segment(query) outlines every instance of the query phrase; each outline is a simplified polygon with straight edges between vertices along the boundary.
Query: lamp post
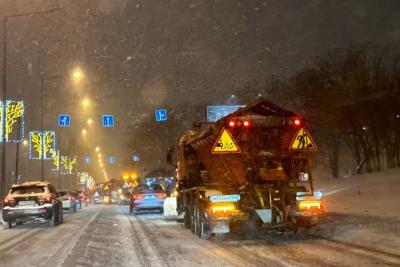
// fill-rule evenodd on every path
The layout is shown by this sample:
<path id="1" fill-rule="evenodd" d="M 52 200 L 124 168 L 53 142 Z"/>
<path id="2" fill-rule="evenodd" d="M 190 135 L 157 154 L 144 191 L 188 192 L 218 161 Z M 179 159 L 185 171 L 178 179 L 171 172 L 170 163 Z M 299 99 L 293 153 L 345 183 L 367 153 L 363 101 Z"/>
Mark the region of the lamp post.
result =
<path id="1" fill-rule="evenodd" d="M 44 116 L 45 96 L 45 85 L 46 81 L 48 81 L 60 79 L 64 79 L 66 77 L 63 75 L 55 75 L 53 76 L 42 76 L 41 79 L 41 113 L 40 117 L 41 133 L 41 159 L 41 181 L 44 181 L 44 158 L 45 154 L 44 141 Z"/>
<path id="2" fill-rule="evenodd" d="M 2 98 L 4 104 L 7 96 L 7 86 L 6 82 L 7 78 L 7 25 L 10 19 L 14 18 L 41 15 L 53 13 L 63 9 L 58 8 L 48 10 L 36 12 L 24 13 L 8 15 L 3 17 L 3 61 L 2 84 Z M 3 108 L 3 117 L 2 134 L 3 138 L 2 149 L 2 162 L 1 171 L 0 192 L 3 197 L 5 191 L 6 181 L 6 146 L 4 138 L 5 136 L 5 113 Z"/>

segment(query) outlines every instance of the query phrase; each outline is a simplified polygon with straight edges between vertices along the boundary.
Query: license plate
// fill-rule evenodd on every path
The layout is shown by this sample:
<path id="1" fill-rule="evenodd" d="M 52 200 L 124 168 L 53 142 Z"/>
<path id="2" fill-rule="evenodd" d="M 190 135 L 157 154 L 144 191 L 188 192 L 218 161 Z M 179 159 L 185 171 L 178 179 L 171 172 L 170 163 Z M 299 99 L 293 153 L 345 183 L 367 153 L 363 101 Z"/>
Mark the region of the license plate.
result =
<path id="1" fill-rule="evenodd" d="M 154 196 L 145 196 L 146 201 L 147 200 L 153 199 L 156 197 Z"/>
<path id="2" fill-rule="evenodd" d="M 214 203 L 217 202 L 238 202 L 240 199 L 240 195 L 236 194 L 232 195 L 220 195 L 210 196 L 210 201 Z"/>
<path id="3" fill-rule="evenodd" d="M 33 205 L 36 203 L 33 201 L 19 201 L 19 205 L 22 206 L 28 206 Z"/>

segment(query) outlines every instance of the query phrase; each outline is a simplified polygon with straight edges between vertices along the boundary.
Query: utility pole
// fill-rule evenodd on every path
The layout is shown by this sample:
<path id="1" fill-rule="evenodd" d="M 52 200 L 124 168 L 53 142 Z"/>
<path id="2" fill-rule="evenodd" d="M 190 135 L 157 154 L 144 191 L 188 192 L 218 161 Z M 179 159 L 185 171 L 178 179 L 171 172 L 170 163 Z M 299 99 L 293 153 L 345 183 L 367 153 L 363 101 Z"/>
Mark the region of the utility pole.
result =
<path id="1" fill-rule="evenodd" d="M 42 76 L 41 81 L 41 112 L 40 116 L 41 134 L 41 144 L 42 142 L 41 149 L 41 181 L 44 181 L 44 163 L 45 159 L 44 158 L 45 154 L 44 137 L 44 119 L 45 113 L 44 111 L 46 94 L 45 93 L 45 85 L 46 81 L 61 79 L 63 79 L 66 77 L 63 75 L 55 75 L 53 76 Z"/>

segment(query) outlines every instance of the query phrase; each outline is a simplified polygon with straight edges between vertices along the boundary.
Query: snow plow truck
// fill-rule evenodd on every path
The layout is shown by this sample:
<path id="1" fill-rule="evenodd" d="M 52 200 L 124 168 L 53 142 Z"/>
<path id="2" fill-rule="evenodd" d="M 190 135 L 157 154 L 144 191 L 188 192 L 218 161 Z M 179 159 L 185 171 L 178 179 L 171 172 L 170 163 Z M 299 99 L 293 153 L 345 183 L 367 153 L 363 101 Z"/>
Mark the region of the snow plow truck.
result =
<path id="1" fill-rule="evenodd" d="M 177 212 L 183 215 L 184 226 L 203 239 L 207 239 L 214 235 L 222 235 L 236 231 L 261 231 L 265 229 L 280 231 L 295 230 L 311 227 L 317 223 L 319 215 L 324 211 L 321 193 L 314 192 L 312 170 L 310 156 L 317 148 L 302 118 L 291 112 L 265 99 L 258 99 L 257 101 L 237 110 L 213 123 L 204 124 L 184 134 L 180 139 L 178 152 L 175 156 L 177 171 Z M 175 148 L 168 151 L 167 160 L 172 163 Z"/>

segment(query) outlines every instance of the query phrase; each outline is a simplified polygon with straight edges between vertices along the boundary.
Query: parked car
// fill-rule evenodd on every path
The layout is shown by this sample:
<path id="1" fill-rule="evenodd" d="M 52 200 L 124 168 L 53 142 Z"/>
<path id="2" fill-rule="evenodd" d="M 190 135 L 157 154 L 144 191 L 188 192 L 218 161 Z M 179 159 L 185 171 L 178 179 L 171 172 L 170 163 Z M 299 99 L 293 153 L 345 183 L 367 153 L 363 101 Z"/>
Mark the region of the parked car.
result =
<path id="1" fill-rule="evenodd" d="M 54 226 L 63 222 L 63 208 L 62 203 L 54 186 L 47 182 L 27 182 L 22 184 L 16 184 L 12 186 L 4 200 L 4 203 L 2 213 L 3 228 L 8 229 L 12 227 L 14 222 L 21 224 L 24 222 L 34 220 L 47 221 L 50 226 Z"/>
<path id="2" fill-rule="evenodd" d="M 76 200 L 75 198 L 69 191 L 65 190 L 60 190 L 62 191 L 58 191 L 58 193 L 62 201 L 64 211 L 65 210 L 69 210 L 75 212 L 77 211 L 76 204 Z"/>
<path id="3" fill-rule="evenodd" d="M 162 185 L 158 184 L 150 185 L 143 184 L 138 186 L 134 191 L 131 198 L 130 209 L 130 213 L 136 214 L 141 211 L 157 210 L 163 213 L 163 206 L 166 195 L 165 190 Z"/>

